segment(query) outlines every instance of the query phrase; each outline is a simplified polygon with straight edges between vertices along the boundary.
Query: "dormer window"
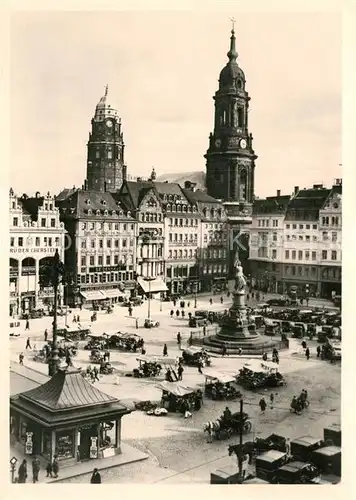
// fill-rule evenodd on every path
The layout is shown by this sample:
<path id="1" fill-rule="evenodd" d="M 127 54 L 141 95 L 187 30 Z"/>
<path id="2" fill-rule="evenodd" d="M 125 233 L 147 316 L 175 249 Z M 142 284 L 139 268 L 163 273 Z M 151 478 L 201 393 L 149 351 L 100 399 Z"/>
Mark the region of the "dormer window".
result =
<path id="1" fill-rule="evenodd" d="M 108 210 L 104 210 L 104 216 L 108 216 Z"/>
<path id="2" fill-rule="evenodd" d="M 181 212 L 181 206 L 179 205 L 177 205 L 177 212 Z"/>
<path id="3" fill-rule="evenodd" d="M 112 210 L 112 215 L 116 215 L 116 210 Z"/>
<path id="4" fill-rule="evenodd" d="M 166 207 L 167 211 L 171 211 L 171 205 L 169 204 L 168 203 Z"/>
<path id="5" fill-rule="evenodd" d="M 123 217 L 124 214 L 122 210 L 119 211 L 119 216 L 122 217 Z"/>
<path id="6" fill-rule="evenodd" d="M 100 215 L 100 210 L 96 210 L 96 215 Z"/>
<path id="7" fill-rule="evenodd" d="M 131 211 L 128 211 L 127 214 L 128 217 L 131 217 Z"/>
<path id="8" fill-rule="evenodd" d="M 92 210 L 90 209 L 87 210 L 88 215 L 92 215 Z"/>
<path id="9" fill-rule="evenodd" d="M 106 205 L 106 201 L 105 200 L 101 200 L 101 203 L 104 205 Z"/>
<path id="10" fill-rule="evenodd" d="M 88 205 L 90 205 L 90 199 L 86 199 L 85 203 Z"/>
<path id="11" fill-rule="evenodd" d="M 172 206 L 172 212 L 175 212 L 176 210 L 176 206 L 174 203 Z"/>

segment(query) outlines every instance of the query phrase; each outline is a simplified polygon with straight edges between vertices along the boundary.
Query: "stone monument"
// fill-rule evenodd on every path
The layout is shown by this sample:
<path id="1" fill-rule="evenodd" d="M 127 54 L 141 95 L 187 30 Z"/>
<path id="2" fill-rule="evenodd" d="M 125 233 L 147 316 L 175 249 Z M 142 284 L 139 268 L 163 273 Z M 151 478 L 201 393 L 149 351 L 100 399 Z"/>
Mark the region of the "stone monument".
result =
<path id="1" fill-rule="evenodd" d="M 233 294 L 233 303 L 227 315 L 220 321 L 220 330 L 217 334 L 205 338 L 203 343 L 207 351 L 221 353 L 224 345 L 228 354 L 239 354 L 242 348 L 242 353 L 249 354 L 272 350 L 278 344 L 278 340 L 272 340 L 257 333 L 255 324 L 249 320 L 245 303 L 245 294 L 246 282 L 241 264 L 238 258 L 238 254 L 236 254 L 234 267 L 235 271 L 235 284 Z"/>

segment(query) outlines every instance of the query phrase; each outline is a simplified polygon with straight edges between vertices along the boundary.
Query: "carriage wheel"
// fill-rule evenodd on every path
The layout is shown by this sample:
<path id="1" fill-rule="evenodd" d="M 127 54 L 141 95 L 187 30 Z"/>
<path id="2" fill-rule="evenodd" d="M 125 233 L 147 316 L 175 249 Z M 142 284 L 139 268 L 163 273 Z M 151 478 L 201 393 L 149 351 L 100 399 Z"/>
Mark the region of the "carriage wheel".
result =
<path id="1" fill-rule="evenodd" d="M 249 433 L 251 430 L 252 429 L 252 425 L 250 421 L 246 421 L 243 426 L 243 430 L 245 433 Z"/>

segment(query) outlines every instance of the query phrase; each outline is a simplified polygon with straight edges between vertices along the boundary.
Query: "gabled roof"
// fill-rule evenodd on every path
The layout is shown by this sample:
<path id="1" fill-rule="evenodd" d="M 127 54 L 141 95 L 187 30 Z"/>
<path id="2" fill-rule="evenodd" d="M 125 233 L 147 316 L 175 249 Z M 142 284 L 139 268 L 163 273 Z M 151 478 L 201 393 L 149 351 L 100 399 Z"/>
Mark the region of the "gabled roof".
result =
<path id="1" fill-rule="evenodd" d="M 79 189 L 74 187 L 72 188 L 65 188 L 55 197 L 56 199 L 56 201 L 62 201 L 66 199 L 70 196 L 76 191 Z"/>
<path id="2" fill-rule="evenodd" d="M 41 385 L 19 395 L 20 398 L 41 407 L 46 410 L 53 411 L 72 410 L 76 408 L 90 407 L 118 402 L 117 399 L 104 393 L 85 380 L 78 369 L 69 368 L 65 370 L 60 370 L 47 382 Z"/>
<path id="3" fill-rule="evenodd" d="M 18 203 L 22 206 L 24 215 L 28 215 L 30 216 L 32 221 L 37 221 L 38 219 L 38 213 L 39 207 L 43 207 L 44 197 L 27 197 L 23 196 L 25 197 L 18 198 Z"/>

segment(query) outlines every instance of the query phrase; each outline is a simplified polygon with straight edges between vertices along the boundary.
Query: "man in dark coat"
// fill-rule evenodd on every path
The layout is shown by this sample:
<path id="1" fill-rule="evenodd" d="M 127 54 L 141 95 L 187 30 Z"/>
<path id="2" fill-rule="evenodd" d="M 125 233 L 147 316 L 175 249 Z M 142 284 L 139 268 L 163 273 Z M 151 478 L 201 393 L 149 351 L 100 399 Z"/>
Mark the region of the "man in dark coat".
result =
<path id="1" fill-rule="evenodd" d="M 93 484 L 101 484 L 101 476 L 97 468 L 94 468 L 91 478 L 90 483 Z"/>
<path id="2" fill-rule="evenodd" d="M 266 409 L 267 405 L 265 399 L 262 397 L 259 403 L 260 409 L 261 409 L 261 413 L 264 413 Z"/>
<path id="3" fill-rule="evenodd" d="M 179 364 L 177 372 L 178 372 L 178 380 L 182 382 L 184 369 L 182 365 L 183 364 Z"/>
<path id="4" fill-rule="evenodd" d="M 27 462 L 25 458 L 19 467 L 18 472 L 18 482 L 21 483 L 26 483 L 27 475 Z"/>
<path id="5" fill-rule="evenodd" d="M 57 455 L 54 455 L 54 458 L 52 464 L 52 470 L 54 474 L 55 479 L 56 478 L 58 477 L 59 469 L 59 465 L 57 457 Z"/>
<path id="6" fill-rule="evenodd" d="M 307 347 L 305 351 L 305 355 L 307 359 L 308 361 L 310 357 L 310 351 L 308 347 Z"/>
<path id="7" fill-rule="evenodd" d="M 163 351 L 163 356 L 168 356 L 168 349 L 166 344 L 164 344 Z"/>
<path id="8" fill-rule="evenodd" d="M 38 457 L 37 456 L 33 459 L 32 464 L 32 469 L 33 483 L 34 483 L 38 482 L 39 478 L 40 465 L 40 461 Z"/>

